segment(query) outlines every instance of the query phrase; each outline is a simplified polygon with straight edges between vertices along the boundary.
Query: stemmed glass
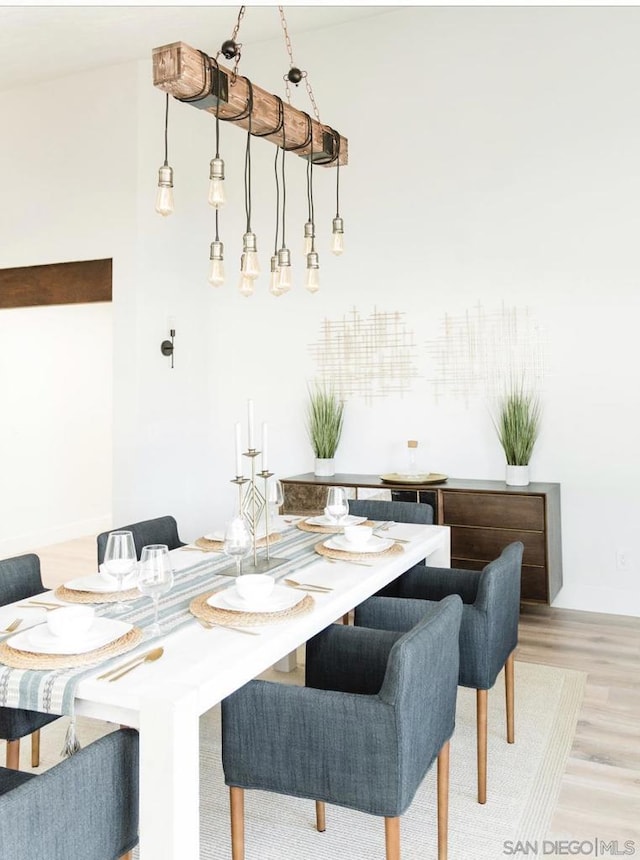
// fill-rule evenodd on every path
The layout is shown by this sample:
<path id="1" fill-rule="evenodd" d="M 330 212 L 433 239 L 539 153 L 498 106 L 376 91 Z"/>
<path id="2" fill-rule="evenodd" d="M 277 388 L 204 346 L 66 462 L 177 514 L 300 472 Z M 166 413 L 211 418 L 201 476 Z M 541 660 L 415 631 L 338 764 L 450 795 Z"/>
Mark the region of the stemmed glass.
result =
<path id="1" fill-rule="evenodd" d="M 173 584 L 173 573 L 167 545 L 156 544 L 143 547 L 139 567 L 138 587 L 141 592 L 152 597 L 154 608 L 154 623 L 148 628 L 151 635 L 158 635 L 162 632 L 158 619 L 159 600 L 161 595 L 169 591 Z"/>
<path id="2" fill-rule="evenodd" d="M 275 517 L 279 516 L 280 508 L 284 502 L 284 497 L 282 484 L 280 480 L 274 480 L 269 482 L 267 490 L 267 502 L 269 505 L 269 511 L 271 516 Z"/>
<path id="3" fill-rule="evenodd" d="M 346 489 L 343 487 L 330 487 L 327 496 L 327 504 L 324 510 L 326 516 L 332 523 L 339 524 L 348 514 L 348 503 Z"/>
<path id="4" fill-rule="evenodd" d="M 225 528 L 223 549 L 227 556 L 234 558 L 236 566 L 236 576 L 242 575 L 242 559 L 249 553 L 251 546 L 251 535 L 245 519 L 241 516 L 236 516 L 227 524 Z"/>
<path id="5" fill-rule="evenodd" d="M 113 531 L 108 535 L 103 564 L 104 572 L 117 579 L 118 587 L 118 599 L 113 610 L 114 614 L 120 614 L 126 611 L 126 606 L 122 600 L 122 595 L 124 578 L 134 570 L 137 561 L 137 557 L 133 534 L 131 531 L 123 530 Z"/>

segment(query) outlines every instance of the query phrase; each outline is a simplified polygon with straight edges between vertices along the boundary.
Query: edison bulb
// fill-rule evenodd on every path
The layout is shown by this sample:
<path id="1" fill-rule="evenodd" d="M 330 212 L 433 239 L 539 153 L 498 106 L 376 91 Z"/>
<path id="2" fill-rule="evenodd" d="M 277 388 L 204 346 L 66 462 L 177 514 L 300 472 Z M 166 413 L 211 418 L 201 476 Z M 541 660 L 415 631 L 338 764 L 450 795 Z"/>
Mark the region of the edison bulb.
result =
<path id="1" fill-rule="evenodd" d="M 319 290 L 320 286 L 319 277 L 319 268 L 307 268 L 306 273 L 305 287 L 311 294 L 315 293 Z"/>
<path id="2" fill-rule="evenodd" d="M 279 295 L 287 292 L 291 289 L 292 283 L 292 276 L 291 265 L 279 267 L 279 279 L 278 283 Z"/>
<path id="3" fill-rule="evenodd" d="M 222 208 L 226 201 L 224 181 L 224 163 L 221 158 L 217 157 L 210 161 L 210 180 L 208 194 L 208 204 L 217 209 Z"/>
<path id="4" fill-rule="evenodd" d="M 241 294 L 246 297 L 253 295 L 254 291 L 254 279 L 242 273 L 240 280 L 238 289 Z"/>
<path id="5" fill-rule="evenodd" d="M 222 260 L 218 259 L 212 259 L 210 263 L 208 280 L 211 285 L 215 287 L 223 286 L 225 279 L 224 264 Z"/>
<path id="6" fill-rule="evenodd" d="M 243 259 L 242 270 L 243 275 L 251 279 L 255 279 L 259 277 L 260 271 L 259 259 L 256 251 L 248 251 L 242 255 Z"/>
<path id="7" fill-rule="evenodd" d="M 159 168 L 158 177 L 158 188 L 155 207 L 156 211 L 161 215 L 166 217 L 174 212 L 173 181 L 173 169 L 166 164 Z"/>
<path id="8" fill-rule="evenodd" d="M 344 252 L 344 232 L 333 232 L 332 234 L 331 251 L 334 255 L 339 256 Z"/>
<path id="9" fill-rule="evenodd" d="M 279 284 L 280 274 L 277 262 L 277 256 L 271 256 L 270 267 L 270 271 L 269 292 L 276 297 L 281 295 Z"/>

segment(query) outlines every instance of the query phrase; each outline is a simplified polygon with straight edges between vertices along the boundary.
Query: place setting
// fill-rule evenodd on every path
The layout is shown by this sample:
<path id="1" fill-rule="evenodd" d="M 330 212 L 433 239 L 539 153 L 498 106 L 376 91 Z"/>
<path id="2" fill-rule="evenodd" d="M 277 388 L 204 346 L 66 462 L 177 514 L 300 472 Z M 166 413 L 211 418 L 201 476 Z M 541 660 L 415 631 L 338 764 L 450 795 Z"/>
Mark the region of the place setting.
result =
<path id="1" fill-rule="evenodd" d="M 118 530 L 109 534 L 103 562 L 98 573 L 74 579 L 55 588 L 54 596 L 66 603 L 91 604 L 99 604 L 114 603 L 113 614 L 121 614 L 127 610 L 126 602 L 140 597 L 138 586 L 137 554 L 132 531 Z"/>
<path id="2" fill-rule="evenodd" d="M 230 586 L 222 586 L 198 596 L 192 600 L 189 609 L 196 619 L 209 624 L 233 628 L 252 627 L 286 620 L 311 611 L 314 605 L 314 599 L 310 591 L 325 594 L 333 590 L 327 587 L 316 586 L 305 588 L 303 583 L 296 579 L 277 582 L 268 574 L 240 574 Z"/>
<path id="3" fill-rule="evenodd" d="M 349 509 L 346 489 L 342 487 L 330 487 L 327 496 L 327 502 L 323 514 L 299 520 L 296 524 L 298 529 L 311 533 L 328 534 L 341 533 L 345 526 L 351 526 L 363 524 L 371 525 L 364 516 L 349 515 Z"/>
<path id="4" fill-rule="evenodd" d="M 342 533 L 332 535 L 327 539 L 316 544 L 314 548 L 318 554 L 333 560 L 370 565 L 378 558 L 385 556 L 399 554 L 403 552 L 401 544 L 391 537 L 383 537 L 374 533 L 373 527 L 365 524 L 344 526 Z"/>
<path id="5" fill-rule="evenodd" d="M 125 653 L 138 645 L 143 636 L 142 630 L 122 620 L 97 616 L 92 606 L 62 606 L 56 611 L 46 612 L 45 617 L 22 630 L 18 628 L 15 633 L 0 643 L 0 662 L 11 668 L 44 670 L 77 667 L 94 663 Z"/>

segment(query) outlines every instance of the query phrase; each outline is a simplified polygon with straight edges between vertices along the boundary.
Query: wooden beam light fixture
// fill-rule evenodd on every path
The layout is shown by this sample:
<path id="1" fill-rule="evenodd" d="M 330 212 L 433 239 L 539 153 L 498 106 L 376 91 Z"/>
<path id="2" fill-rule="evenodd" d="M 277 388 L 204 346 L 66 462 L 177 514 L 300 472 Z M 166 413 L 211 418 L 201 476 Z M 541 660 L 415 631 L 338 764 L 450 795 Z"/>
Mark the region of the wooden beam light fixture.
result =
<path id="1" fill-rule="evenodd" d="M 209 282 L 218 287 L 224 282 L 223 247 L 219 234 L 219 211 L 226 202 L 224 164 L 219 151 L 219 122 L 228 122 L 247 131 L 247 153 L 245 159 L 244 193 L 247 222 L 244 240 L 241 293 L 250 295 L 246 269 L 249 262 L 252 283 L 257 278 L 256 241 L 251 229 L 250 137 L 261 137 L 276 143 L 276 225 L 282 220 L 282 249 L 276 248 L 276 257 L 283 261 L 289 253 L 284 244 L 286 194 L 284 160 L 286 153 L 291 152 L 307 160 L 307 192 L 309 215 L 304 231 L 307 271 L 306 288 L 312 293 L 317 291 L 319 260 L 315 245 L 315 224 L 313 208 L 313 167 L 336 167 L 336 215 L 332 223 L 331 251 L 335 254 L 342 254 L 344 225 L 339 210 L 339 168 L 348 164 L 348 140 L 332 127 L 322 123 L 306 73 L 294 64 L 291 43 L 282 6 L 278 7 L 290 64 L 284 78 L 287 101 L 260 88 L 238 73 L 242 45 L 236 40 L 245 10 L 242 5 L 231 38 L 224 41 L 215 58 L 182 42 L 176 42 L 153 49 L 153 84 L 166 94 L 165 129 L 165 160 L 159 171 L 157 210 L 162 216 L 173 212 L 173 172 L 168 163 L 168 96 L 214 115 L 216 123 L 216 152 L 210 163 L 208 200 L 215 210 L 215 239 L 211 244 Z M 302 82 L 305 86 L 316 118 L 291 106 L 290 84 L 296 86 Z M 276 275 L 283 263 L 274 264 L 272 259 L 272 294 L 280 295 L 288 290 L 278 288 Z M 224 67 L 217 59 L 221 56 L 234 62 L 233 68 Z M 282 209 L 277 165 L 281 154 Z"/>

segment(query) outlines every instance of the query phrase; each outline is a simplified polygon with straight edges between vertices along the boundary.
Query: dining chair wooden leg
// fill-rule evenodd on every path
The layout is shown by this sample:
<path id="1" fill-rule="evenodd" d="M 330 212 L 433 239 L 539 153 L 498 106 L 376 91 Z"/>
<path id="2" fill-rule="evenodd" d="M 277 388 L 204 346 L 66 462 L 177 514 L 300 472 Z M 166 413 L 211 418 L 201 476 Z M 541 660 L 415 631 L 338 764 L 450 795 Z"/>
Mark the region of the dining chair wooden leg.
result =
<path id="1" fill-rule="evenodd" d="M 505 683 L 506 705 L 507 737 L 507 742 L 511 744 L 515 743 L 514 696 L 514 652 L 512 652 L 507 659 L 505 665 Z"/>
<path id="2" fill-rule="evenodd" d="M 488 691 L 477 689 L 477 759 L 478 781 L 478 802 L 482 804 L 486 803 L 487 760 L 487 711 Z"/>
<path id="3" fill-rule="evenodd" d="M 120 860 L 133 860 L 133 851 L 130 851 L 120 857 Z"/>
<path id="4" fill-rule="evenodd" d="M 449 794 L 450 748 L 450 743 L 448 740 L 443 746 L 438 754 L 437 771 L 437 829 L 438 851 L 438 860 L 447 860 L 448 846 L 448 816 Z"/>
<path id="5" fill-rule="evenodd" d="M 349 613 L 347 613 L 343 615 L 342 620 L 342 624 L 345 625 L 349 625 Z"/>
<path id="6" fill-rule="evenodd" d="M 20 739 L 6 741 L 6 767 L 9 769 L 19 770 Z"/>
<path id="7" fill-rule="evenodd" d="M 385 817 L 385 834 L 386 860 L 400 860 L 400 817 Z"/>
<path id="8" fill-rule="evenodd" d="M 34 768 L 38 767 L 40 763 L 40 729 L 38 729 L 31 734 L 31 767 Z"/>
<path id="9" fill-rule="evenodd" d="M 244 860 L 244 789 L 237 787 L 230 787 L 231 836 L 232 860 Z"/>
<path id="10" fill-rule="evenodd" d="M 321 801 L 316 801 L 316 827 L 319 832 L 324 832 L 326 828 L 325 803 Z"/>

